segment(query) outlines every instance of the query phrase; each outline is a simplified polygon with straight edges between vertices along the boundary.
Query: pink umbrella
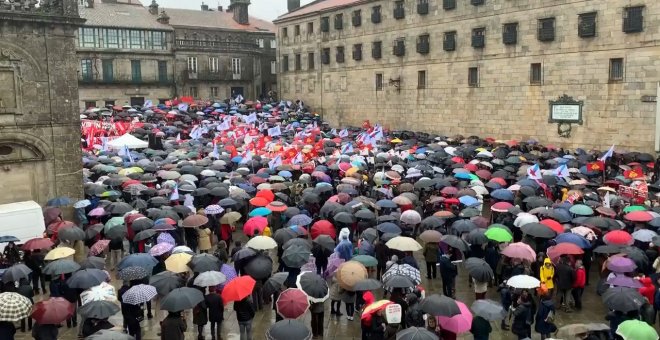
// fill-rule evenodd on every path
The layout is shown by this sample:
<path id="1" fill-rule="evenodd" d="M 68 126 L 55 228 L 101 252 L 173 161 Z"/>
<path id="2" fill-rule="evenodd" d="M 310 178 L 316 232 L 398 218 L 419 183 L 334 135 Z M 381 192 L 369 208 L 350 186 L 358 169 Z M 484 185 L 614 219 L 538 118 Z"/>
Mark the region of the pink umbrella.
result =
<path id="1" fill-rule="evenodd" d="M 276 303 L 277 311 L 282 317 L 293 319 L 303 316 L 309 307 L 309 303 L 308 298 L 304 291 L 294 288 L 290 288 L 283 291 L 280 295 Z"/>
<path id="2" fill-rule="evenodd" d="M 108 246 L 110 242 L 110 240 L 104 239 L 100 240 L 93 244 L 91 248 L 90 249 L 90 254 L 95 256 L 100 254 L 107 249 Z"/>
<path id="3" fill-rule="evenodd" d="M 328 259 L 328 264 L 324 273 L 323 273 L 325 278 L 332 277 L 330 276 L 334 275 L 337 270 L 341 264 L 345 262 L 345 260 L 341 259 L 335 251 Z"/>
<path id="4" fill-rule="evenodd" d="M 464 333 L 470 331 L 472 323 L 473 317 L 472 313 L 466 305 L 462 302 L 457 300 L 456 302 L 459 308 L 461 313 L 457 315 L 451 317 L 441 316 L 436 316 L 437 320 L 441 327 L 443 329 L 447 330 L 456 334 Z"/>
<path id="5" fill-rule="evenodd" d="M 161 242 L 163 243 L 159 243 L 150 249 L 149 253 L 153 256 L 159 256 L 164 254 L 172 250 L 174 246 L 171 244 L 167 242 Z"/>
<path id="6" fill-rule="evenodd" d="M 257 217 L 253 217 L 247 220 L 243 227 L 243 231 L 245 235 L 249 236 L 253 236 L 256 229 L 261 234 L 265 228 L 268 224 L 268 220 L 264 217 L 258 216 Z"/>
<path id="7" fill-rule="evenodd" d="M 90 216 L 92 216 L 97 217 L 106 215 L 108 213 L 101 207 L 99 207 L 92 210 L 87 214 Z"/>
<path id="8" fill-rule="evenodd" d="M 528 245 L 524 243 L 521 242 L 511 243 L 500 253 L 508 257 L 522 259 L 532 262 L 536 259 L 536 254 L 534 250 Z"/>

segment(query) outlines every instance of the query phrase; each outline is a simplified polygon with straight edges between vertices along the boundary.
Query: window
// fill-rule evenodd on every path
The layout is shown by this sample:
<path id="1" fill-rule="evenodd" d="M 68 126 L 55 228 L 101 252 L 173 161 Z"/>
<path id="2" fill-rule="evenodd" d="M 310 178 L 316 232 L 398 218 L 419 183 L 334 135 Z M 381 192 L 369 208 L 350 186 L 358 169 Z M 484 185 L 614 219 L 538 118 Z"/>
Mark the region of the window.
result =
<path id="1" fill-rule="evenodd" d="M 315 68 L 315 53 L 311 52 L 309 53 L 308 54 L 308 60 L 307 62 L 308 66 L 308 70 L 314 70 Z"/>
<path id="2" fill-rule="evenodd" d="M 430 51 L 430 35 L 428 34 L 424 34 L 417 37 L 417 52 L 420 54 L 428 54 Z"/>
<path id="3" fill-rule="evenodd" d="M 381 73 L 377 73 L 375 76 L 375 87 L 376 91 L 382 91 L 383 89 L 383 74 Z"/>
<path id="4" fill-rule="evenodd" d="M 468 71 L 468 85 L 471 87 L 478 87 L 479 85 L 479 76 L 478 67 L 470 67 Z"/>
<path id="5" fill-rule="evenodd" d="M 401 19 L 405 18 L 405 4 L 403 0 L 402 0 L 395 1 L 393 16 L 396 20 Z"/>
<path id="6" fill-rule="evenodd" d="M 284 38 L 288 38 L 288 29 L 287 27 L 283 27 L 282 30 L 282 37 Z"/>
<path id="7" fill-rule="evenodd" d="M 85 108 L 96 108 L 96 101 L 86 101 L 84 102 Z"/>
<path id="8" fill-rule="evenodd" d="M 139 49 L 143 48 L 143 31 L 134 30 L 130 30 L 132 31 L 129 31 L 129 38 L 130 48 L 133 49 Z"/>
<path id="9" fill-rule="evenodd" d="M 80 28 L 79 31 L 79 42 L 81 47 L 96 47 L 96 29 L 92 28 Z"/>
<path id="10" fill-rule="evenodd" d="M 276 39 L 272 39 L 271 41 L 270 39 L 270 48 L 273 49 L 277 48 L 277 41 Z"/>
<path id="11" fill-rule="evenodd" d="M 555 37 L 555 17 L 551 18 L 538 19 L 538 40 L 546 42 L 553 41 Z"/>
<path id="12" fill-rule="evenodd" d="M 341 13 L 337 14 L 336 13 L 334 20 L 334 28 L 337 30 L 342 30 L 343 28 L 343 14 Z"/>
<path id="13" fill-rule="evenodd" d="M 92 59 L 81 59 L 81 75 L 83 80 L 87 81 L 91 81 L 93 78 L 93 72 Z"/>
<path id="14" fill-rule="evenodd" d="M 644 6 L 637 6 L 633 7 L 628 7 L 624 8 L 623 15 L 623 32 L 629 33 L 642 32 L 643 30 L 643 12 Z"/>
<path id="15" fill-rule="evenodd" d="M 336 49 L 336 62 L 339 63 L 343 63 L 345 59 L 344 56 L 344 47 L 342 46 L 338 46 Z"/>
<path id="16" fill-rule="evenodd" d="M 294 35 L 296 36 L 300 36 L 300 25 L 295 25 L 294 28 Z"/>
<path id="17" fill-rule="evenodd" d="M 540 63 L 532 63 L 530 66 L 530 84 L 533 85 L 541 85 L 542 83 L 542 64 Z"/>
<path id="18" fill-rule="evenodd" d="M 289 70 L 289 57 L 288 55 L 284 55 L 283 57 L 282 55 L 281 67 L 282 65 L 282 72 L 288 72 Z"/>
<path id="19" fill-rule="evenodd" d="M 404 38 L 399 38 L 394 41 L 393 50 L 393 54 L 400 57 L 405 55 L 405 42 Z"/>
<path id="20" fill-rule="evenodd" d="M 102 61 L 102 65 L 103 79 L 105 82 L 111 82 L 113 79 L 113 59 L 103 59 Z"/>
<path id="21" fill-rule="evenodd" d="M 447 10 L 451 10 L 456 8 L 456 0 L 443 0 L 443 9 Z"/>
<path id="22" fill-rule="evenodd" d="M 189 89 L 189 95 L 194 98 L 197 98 L 198 96 L 198 88 L 194 86 L 191 86 Z"/>
<path id="23" fill-rule="evenodd" d="M 353 50 L 352 54 L 353 56 L 353 60 L 360 61 L 358 60 L 362 60 L 362 44 L 354 44 L 353 46 Z"/>
<path id="24" fill-rule="evenodd" d="M 242 71 L 241 66 L 241 59 L 239 58 L 232 58 L 231 61 L 231 67 L 233 75 L 241 75 Z"/>
<path id="25" fill-rule="evenodd" d="M 273 59 L 270 63 L 271 70 L 271 74 L 277 74 L 277 62 L 274 60 Z"/>
<path id="26" fill-rule="evenodd" d="M 323 48 L 322 52 L 321 57 L 322 64 L 326 64 L 326 65 L 330 63 L 330 48 Z"/>
<path id="27" fill-rule="evenodd" d="M 264 48 L 264 39 L 262 38 L 258 39 L 257 40 L 257 44 L 259 48 Z"/>
<path id="28" fill-rule="evenodd" d="M 381 6 L 374 6 L 372 7 L 371 18 L 371 22 L 375 24 L 380 23 L 382 18 L 381 17 Z"/>
<path id="29" fill-rule="evenodd" d="M 106 49 L 107 48 L 120 48 L 120 38 L 119 31 L 115 29 L 104 29 L 105 33 L 105 38 L 104 40 Z"/>
<path id="30" fill-rule="evenodd" d="M 506 45 L 513 45 L 517 44 L 517 32 L 518 24 L 517 22 L 515 23 L 507 23 L 503 25 L 502 35 L 503 43 Z"/>
<path id="31" fill-rule="evenodd" d="M 481 27 L 483 28 L 476 28 L 472 30 L 472 47 L 477 48 L 484 48 L 485 44 L 485 28 Z"/>
<path id="32" fill-rule="evenodd" d="M 579 14 L 578 19 L 578 37 L 592 37 L 596 36 L 596 22 L 597 12 L 591 12 L 587 13 Z"/>
<path id="33" fill-rule="evenodd" d="M 426 87 L 426 71 L 422 70 L 420 71 L 418 71 L 418 84 L 417 88 L 420 89 L 425 89 Z"/>
<path id="34" fill-rule="evenodd" d="M 622 58 L 612 58 L 610 60 L 609 77 L 609 81 L 612 82 L 619 82 L 623 80 L 624 74 L 624 59 Z"/>
<path id="35" fill-rule="evenodd" d="M 197 58 L 195 57 L 188 57 L 187 60 L 187 66 L 188 72 L 193 73 L 197 73 L 198 69 Z"/>
<path id="36" fill-rule="evenodd" d="M 425 15 L 429 13 L 429 5 L 428 0 L 417 0 L 417 13 L 421 15 Z"/>
<path id="37" fill-rule="evenodd" d="M 218 92 L 218 87 L 210 87 L 210 97 L 213 98 L 218 97 L 219 91 Z"/>
<path id="38" fill-rule="evenodd" d="M 483 5 L 485 2 L 485 0 L 472 0 L 470 1 L 472 5 L 477 6 Z"/>
<path id="39" fill-rule="evenodd" d="M 446 51 L 454 51 L 456 48 L 456 31 L 450 31 L 444 33 L 443 45 L 443 49 Z"/>
<path id="40" fill-rule="evenodd" d="M 297 72 L 298 71 L 302 69 L 302 65 L 301 56 L 300 54 L 295 54 L 294 57 L 294 68 Z"/>
<path id="41" fill-rule="evenodd" d="M 158 78 L 159 82 L 166 82 L 168 81 L 167 62 L 168 61 L 158 61 Z"/>
<path id="42" fill-rule="evenodd" d="M 381 59 L 382 55 L 382 42 L 380 41 L 376 41 L 372 43 L 372 58 L 375 59 Z"/>
<path id="43" fill-rule="evenodd" d="M 307 35 L 310 35 L 314 33 L 314 24 L 313 22 L 309 22 L 307 25 L 307 32 L 306 30 Z"/>
<path id="44" fill-rule="evenodd" d="M 320 27 L 321 31 L 322 32 L 326 33 L 329 32 L 329 17 L 325 16 L 327 17 L 322 17 L 320 23 L 321 29 Z"/>
<path id="45" fill-rule="evenodd" d="M 209 72 L 214 73 L 220 72 L 219 71 L 219 58 L 217 57 L 209 57 Z"/>
<path id="46" fill-rule="evenodd" d="M 140 82 L 142 80 L 141 75 L 141 61 L 139 60 L 131 60 L 131 69 L 132 81 L 136 82 Z"/>
<path id="47" fill-rule="evenodd" d="M 352 14 L 352 24 L 354 27 L 358 27 L 361 26 L 361 20 L 362 22 L 361 15 L 361 10 L 354 10 Z"/>
<path id="48" fill-rule="evenodd" d="M 105 103 L 105 107 L 111 106 L 110 107 L 114 106 L 116 101 L 114 100 L 107 100 L 103 103 Z"/>

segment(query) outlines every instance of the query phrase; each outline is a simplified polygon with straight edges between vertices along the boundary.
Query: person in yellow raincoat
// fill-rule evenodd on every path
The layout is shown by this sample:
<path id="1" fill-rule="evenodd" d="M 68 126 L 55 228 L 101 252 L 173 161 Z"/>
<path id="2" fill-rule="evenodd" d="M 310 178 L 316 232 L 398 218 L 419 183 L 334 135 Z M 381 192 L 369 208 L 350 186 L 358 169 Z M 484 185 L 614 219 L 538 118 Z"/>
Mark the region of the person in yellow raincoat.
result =
<path id="1" fill-rule="evenodd" d="M 554 287 L 554 279 L 555 269 L 553 264 L 550 259 L 551 258 L 546 257 L 544 261 L 544 265 L 540 268 L 539 273 L 539 278 L 542 285 L 545 285 L 548 291 L 548 294 L 551 294 L 552 290 Z"/>
<path id="2" fill-rule="evenodd" d="M 269 226 L 266 226 L 263 231 L 263 236 L 266 236 L 271 237 L 271 230 Z"/>

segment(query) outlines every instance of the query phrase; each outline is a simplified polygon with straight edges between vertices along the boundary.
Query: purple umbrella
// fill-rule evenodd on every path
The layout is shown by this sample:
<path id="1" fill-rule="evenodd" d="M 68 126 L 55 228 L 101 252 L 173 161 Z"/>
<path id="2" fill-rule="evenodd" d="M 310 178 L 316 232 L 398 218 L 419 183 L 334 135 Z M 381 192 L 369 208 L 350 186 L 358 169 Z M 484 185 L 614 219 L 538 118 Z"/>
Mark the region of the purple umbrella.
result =
<path id="1" fill-rule="evenodd" d="M 618 275 L 613 278 L 607 281 L 606 283 L 612 285 L 612 286 L 621 287 L 633 288 L 635 289 L 643 287 L 642 283 L 639 282 L 639 281 L 629 277 L 622 275 Z"/>
<path id="2" fill-rule="evenodd" d="M 345 260 L 340 258 L 339 257 L 337 253 L 333 253 L 328 259 L 328 264 L 326 269 L 324 273 L 324 278 L 327 278 L 332 276 L 337 270 L 341 264 L 345 262 Z"/>
<path id="3" fill-rule="evenodd" d="M 157 238 L 157 243 L 159 244 L 164 243 L 168 243 L 174 246 L 176 243 L 173 237 L 168 233 L 161 233 Z"/>
<path id="4" fill-rule="evenodd" d="M 304 226 L 309 225 L 312 221 L 312 219 L 308 216 L 303 214 L 299 214 L 292 217 L 289 221 L 287 225 L 290 226 Z"/>
<path id="5" fill-rule="evenodd" d="M 106 215 L 107 213 L 104 208 L 100 207 L 93 209 L 89 212 L 89 214 L 87 215 L 97 217 Z"/>
<path id="6" fill-rule="evenodd" d="M 220 269 L 220 272 L 224 274 L 226 278 L 226 281 L 216 287 L 221 290 L 227 284 L 238 276 L 233 266 L 228 265 L 223 263 Z"/>
<path id="7" fill-rule="evenodd" d="M 159 256 L 171 251 L 174 246 L 171 243 L 167 242 L 161 242 L 156 245 L 150 249 L 149 253 L 153 256 Z"/>
<path id="8" fill-rule="evenodd" d="M 617 257 L 619 256 L 609 259 L 607 264 L 607 268 L 613 272 L 618 273 L 624 273 L 633 272 L 637 267 L 633 260 L 625 257 Z"/>

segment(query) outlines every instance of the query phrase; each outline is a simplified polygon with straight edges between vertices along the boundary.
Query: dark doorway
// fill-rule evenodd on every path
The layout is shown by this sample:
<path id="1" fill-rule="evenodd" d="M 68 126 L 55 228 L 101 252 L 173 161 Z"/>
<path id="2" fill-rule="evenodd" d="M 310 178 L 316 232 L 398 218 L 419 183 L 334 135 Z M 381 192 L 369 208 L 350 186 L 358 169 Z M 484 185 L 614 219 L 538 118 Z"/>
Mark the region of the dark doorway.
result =
<path id="1" fill-rule="evenodd" d="M 244 96 L 244 88 L 242 87 L 231 87 L 231 97 L 234 98 L 238 95 Z"/>
<path id="2" fill-rule="evenodd" d="M 134 107 L 136 106 L 140 106 L 141 108 L 144 104 L 144 100 L 145 101 L 144 97 L 131 97 L 130 100 L 130 106 Z"/>

